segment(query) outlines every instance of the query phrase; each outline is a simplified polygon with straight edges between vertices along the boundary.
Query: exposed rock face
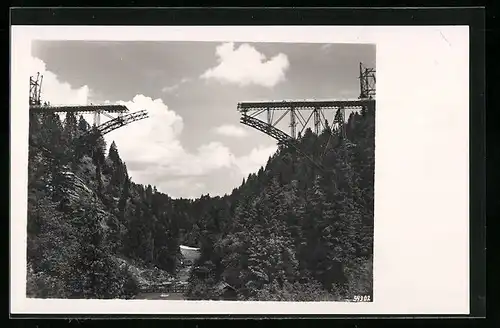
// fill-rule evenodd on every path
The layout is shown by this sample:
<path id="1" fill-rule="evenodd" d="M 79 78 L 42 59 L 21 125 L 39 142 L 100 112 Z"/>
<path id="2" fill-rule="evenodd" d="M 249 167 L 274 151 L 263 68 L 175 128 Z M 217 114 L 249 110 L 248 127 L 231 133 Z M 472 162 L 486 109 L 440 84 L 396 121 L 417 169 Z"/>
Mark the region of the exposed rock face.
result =
<path id="1" fill-rule="evenodd" d="M 106 210 L 104 205 L 98 198 L 96 193 L 90 188 L 88 186 L 83 179 L 67 168 L 63 168 L 66 169 L 60 173 L 60 174 L 63 179 L 63 186 L 60 191 L 62 199 L 66 206 L 75 206 L 77 201 L 86 198 L 91 199 L 96 206 L 99 218 L 100 218 L 100 225 L 104 232 L 110 232 L 110 220 L 113 220 L 113 226 L 118 227 L 118 230 L 122 228 L 119 222 Z"/>
<path id="2" fill-rule="evenodd" d="M 64 186 L 63 191 L 69 200 L 75 200 L 84 197 L 95 197 L 94 192 L 89 188 L 87 186 L 84 181 L 71 171 L 65 171 L 60 174 L 64 177 Z"/>

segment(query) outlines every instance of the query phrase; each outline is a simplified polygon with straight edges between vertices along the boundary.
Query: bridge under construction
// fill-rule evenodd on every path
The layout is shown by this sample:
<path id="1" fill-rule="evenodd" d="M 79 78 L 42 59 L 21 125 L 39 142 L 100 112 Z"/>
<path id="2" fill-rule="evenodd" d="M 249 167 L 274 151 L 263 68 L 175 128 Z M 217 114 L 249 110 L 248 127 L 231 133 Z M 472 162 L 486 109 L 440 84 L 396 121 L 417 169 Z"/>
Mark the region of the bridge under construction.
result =
<path id="1" fill-rule="evenodd" d="M 133 122 L 148 118 L 148 112 L 144 110 L 137 111 L 129 114 L 129 109 L 123 105 L 112 105 L 108 104 L 94 105 L 52 105 L 47 102 L 42 102 L 41 95 L 43 76 L 38 73 L 36 77 L 30 77 L 30 84 L 29 109 L 32 114 L 53 113 L 63 113 L 86 114 L 92 113 L 94 116 L 93 124 L 96 129 L 89 132 L 89 135 L 96 131 L 103 135 Z M 101 115 L 107 116 L 110 120 L 102 124 L 100 122 Z M 116 117 L 110 114 L 118 115 Z"/>
<path id="2" fill-rule="evenodd" d="M 360 62 L 359 67 L 360 96 L 356 99 L 346 100 L 286 100 L 241 102 L 237 104 L 237 109 L 241 114 L 240 122 L 246 125 L 256 129 L 272 137 L 282 144 L 290 145 L 296 147 L 296 141 L 298 137 L 298 132 L 302 133 L 313 119 L 314 132 L 319 135 L 327 126 L 327 121 L 328 112 L 333 112 L 333 116 L 331 120 L 333 133 L 337 134 L 341 139 L 346 141 L 345 126 L 345 109 L 375 109 L 375 86 L 376 82 L 375 73 L 375 69 L 366 67 Z M 289 134 L 277 127 L 277 124 L 283 120 L 288 115 L 290 132 Z M 310 159 L 313 163 L 322 168 L 321 164 L 317 161 L 312 159 L 297 148 L 297 150 Z M 261 118 L 265 114 L 266 118 Z"/>

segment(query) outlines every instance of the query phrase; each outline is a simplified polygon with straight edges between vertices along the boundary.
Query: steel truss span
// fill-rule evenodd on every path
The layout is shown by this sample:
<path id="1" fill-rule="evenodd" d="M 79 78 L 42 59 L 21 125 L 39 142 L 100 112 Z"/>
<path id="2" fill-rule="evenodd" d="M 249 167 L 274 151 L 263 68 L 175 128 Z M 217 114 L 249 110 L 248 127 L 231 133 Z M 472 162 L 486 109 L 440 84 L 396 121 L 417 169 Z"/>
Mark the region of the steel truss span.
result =
<path id="1" fill-rule="evenodd" d="M 98 126 L 97 130 L 102 136 L 112 131 L 131 123 L 137 121 L 148 118 L 148 114 L 146 110 L 143 110 L 135 112 L 119 117 L 115 118 Z"/>
<path id="2" fill-rule="evenodd" d="M 240 102 L 237 107 L 240 112 L 263 110 L 289 110 L 293 109 L 298 110 L 316 110 L 314 109 L 326 110 L 344 108 L 358 108 L 367 107 L 373 105 L 375 101 L 374 99 L 355 99 L 351 100 L 290 100 L 276 101 L 254 102 Z"/>
<path id="3" fill-rule="evenodd" d="M 295 144 L 299 136 L 307 127 L 312 118 L 315 134 L 319 135 L 321 131 L 328 130 L 330 133 L 323 156 L 327 152 L 330 141 L 333 136 L 338 136 L 345 146 L 353 146 L 347 139 L 345 128 L 346 118 L 345 109 L 366 109 L 371 110 L 375 108 L 375 69 L 371 68 L 366 68 L 361 62 L 359 67 L 360 93 L 358 99 L 296 100 L 262 101 L 256 101 L 238 102 L 237 109 L 241 114 L 240 122 L 246 125 L 254 128 L 276 139 L 279 143 L 290 145 L 294 147 L 319 167 L 322 167 L 321 163 L 311 158 L 298 149 Z M 276 126 L 286 115 L 289 120 L 290 134 L 288 134 L 276 127 Z M 332 121 L 328 122 L 325 112 L 334 112 Z M 264 113 L 267 113 L 267 122 L 256 117 Z M 297 132 L 297 126 L 301 129 Z M 276 113 L 278 118 L 274 119 Z"/>
<path id="4" fill-rule="evenodd" d="M 342 137 L 345 136 L 344 130 L 345 112 L 346 107 L 340 106 L 336 107 L 328 105 L 328 107 L 324 106 L 320 107 L 314 104 L 309 107 L 300 107 L 288 104 L 275 110 L 273 107 L 264 107 L 261 102 L 255 107 L 250 108 L 247 103 L 239 103 L 240 111 L 242 115 L 240 122 L 261 131 L 282 142 L 286 142 L 289 139 L 298 139 L 298 134 L 302 134 L 308 126 L 309 122 L 313 121 L 314 131 L 318 135 L 328 126 L 339 132 Z M 290 131 L 289 135 L 282 131 L 275 126 L 286 116 L 288 116 Z M 263 113 L 267 113 L 267 122 L 256 118 Z M 372 102 L 362 101 L 358 108 L 362 108 L 367 104 Z M 327 115 L 330 119 L 327 125 Z M 328 110 L 331 114 L 325 114 Z M 351 105 L 347 108 L 355 107 Z M 332 117 L 331 113 L 335 114 Z"/>
<path id="5" fill-rule="evenodd" d="M 248 126 L 252 127 L 265 133 L 282 143 L 287 143 L 293 139 L 287 134 L 273 126 L 253 117 L 245 115 L 241 117 L 240 122 Z"/>
<path id="6" fill-rule="evenodd" d="M 360 62 L 359 67 L 360 95 L 357 99 L 329 99 L 325 100 L 313 99 L 266 101 L 255 101 L 239 102 L 236 109 L 243 115 L 241 122 L 257 129 L 277 139 L 281 142 L 285 142 L 285 133 L 275 127 L 285 116 L 289 116 L 290 137 L 292 140 L 297 139 L 297 125 L 301 126 L 300 134 L 304 131 L 313 117 L 314 132 L 319 135 L 321 131 L 327 127 L 327 119 L 325 115 L 325 111 L 335 111 L 331 127 L 336 128 L 341 138 L 345 138 L 345 109 L 362 109 L 360 108 L 372 109 L 375 107 L 375 96 L 376 92 L 375 87 L 376 82 L 375 73 L 375 69 L 366 67 Z M 253 120 L 259 115 L 263 113 L 267 113 L 267 124 L 260 120 Z M 274 116 L 275 112 L 279 112 L 279 119 L 274 120 Z"/>
<path id="7" fill-rule="evenodd" d="M 35 80 L 35 78 L 30 76 L 30 82 L 29 107 L 30 113 L 36 114 L 49 113 L 94 113 L 94 123 L 95 129 L 92 129 L 81 137 L 86 137 L 98 135 L 104 135 L 114 130 L 136 121 L 144 119 L 148 117 L 148 113 L 144 110 L 124 115 L 122 114 L 130 111 L 126 106 L 122 105 L 105 104 L 99 105 L 62 105 L 58 106 L 47 103 L 42 104 L 41 95 L 41 89 L 43 76 L 38 73 Z M 111 120 L 100 125 L 100 117 L 101 113 L 111 119 Z M 112 113 L 119 114 L 116 118 L 110 115 Z"/>
<path id="8" fill-rule="evenodd" d="M 97 113 L 101 112 L 114 113 L 124 113 L 129 111 L 127 107 L 122 105 L 98 105 L 76 106 L 62 106 L 40 105 L 30 105 L 30 111 L 36 113 L 45 113 L 43 112 L 58 113 L 68 112 L 77 113 Z"/>
<path id="9" fill-rule="evenodd" d="M 239 122 L 255 128 L 282 142 L 284 141 L 285 135 L 292 139 L 297 139 L 297 132 L 303 133 L 312 119 L 314 127 L 314 133 L 319 134 L 327 125 L 327 111 L 335 113 L 330 121 L 331 127 L 335 128 L 340 131 L 341 135 L 345 136 L 343 129 L 346 109 L 364 108 L 374 106 L 376 100 L 370 99 L 360 99 L 356 100 L 336 100 L 314 101 L 292 101 L 270 102 L 242 102 L 238 103 L 238 110 L 243 115 Z M 289 117 L 290 134 L 288 135 L 275 127 L 285 116 Z M 252 120 L 264 113 L 267 113 L 267 123 L 260 120 L 256 121 Z M 275 119 L 275 113 L 279 117 Z"/>
<path id="10" fill-rule="evenodd" d="M 296 144 L 296 140 L 291 137 L 287 134 L 271 125 L 264 122 L 256 118 L 248 116 L 243 116 L 240 120 L 241 123 L 254 128 L 263 132 L 267 134 L 277 140 L 279 144 L 284 144 L 289 145 L 293 147 L 303 156 L 307 158 L 315 164 L 319 168 L 323 170 L 323 166 L 317 161 L 313 159 L 299 148 L 298 148 Z"/>

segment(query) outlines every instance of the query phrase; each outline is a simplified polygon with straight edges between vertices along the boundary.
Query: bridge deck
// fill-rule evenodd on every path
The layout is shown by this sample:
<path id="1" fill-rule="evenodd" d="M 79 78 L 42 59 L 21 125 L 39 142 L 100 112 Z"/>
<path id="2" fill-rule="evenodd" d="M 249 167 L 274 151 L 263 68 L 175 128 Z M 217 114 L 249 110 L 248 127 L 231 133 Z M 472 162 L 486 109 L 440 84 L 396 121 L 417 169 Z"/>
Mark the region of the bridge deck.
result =
<path id="1" fill-rule="evenodd" d="M 376 101 L 373 99 L 353 99 L 351 100 L 295 100 L 273 101 L 251 102 L 240 102 L 237 107 L 239 111 L 260 110 L 268 109 L 273 110 L 288 110 L 292 108 L 304 110 L 313 110 L 316 108 L 326 109 L 327 108 L 338 108 L 342 107 L 353 108 L 373 105 Z"/>
<path id="2" fill-rule="evenodd" d="M 58 113 L 59 112 L 87 113 L 98 112 L 117 113 L 121 113 L 128 112 L 128 107 L 121 105 L 102 105 L 66 106 L 56 106 L 52 105 L 46 106 L 34 105 L 30 105 L 30 111 L 39 113 L 46 112 Z"/>

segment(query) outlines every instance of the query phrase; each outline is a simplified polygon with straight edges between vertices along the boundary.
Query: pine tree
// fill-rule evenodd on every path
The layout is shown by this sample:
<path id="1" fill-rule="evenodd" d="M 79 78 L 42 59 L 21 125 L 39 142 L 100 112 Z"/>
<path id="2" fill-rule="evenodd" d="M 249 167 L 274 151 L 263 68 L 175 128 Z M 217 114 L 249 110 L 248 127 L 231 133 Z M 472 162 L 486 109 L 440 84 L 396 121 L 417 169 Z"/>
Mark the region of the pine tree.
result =
<path id="1" fill-rule="evenodd" d="M 104 162 L 104 156 L 106 152 L 106 143 L 104 138 L 101 133 L 97 130 L 95 126 L 93 127 L 94 133 L 94 139 L 92 140 L 95 140 L 93 144 L 94 148 L 94 151 L 98 152 L 100 154 L 101 162 Z"/>
<path id="2" fill-rule="evenodd" d="M 35 147 L 40 144 L 39 138 L 41 133 L 41 129 L 42 127 L 39 119 L 39 115 L 35 114 L 34 113 L 30 111 L 29 118 L 29 141 L 30 151 L 29 153 L 31 161 L 33 159 L 32 154 L 34 154 L 35 153 L 33 147 L 34 145 Z"/>
<path id="3" fill-rule="evenodd" d="M 140 258 L 141 233 L 141 222 L 142 214 L 140 206 L 136 205 L 133 214 L 128 219 L 126 226 L 127 230 L 125 238 L 125 242 L 124 251 L 126 255 L 132 258 Z"/>
<path id="4" fill-rule="evenodd" d="M 88 132 L 90 128 L 90 126 L 86 120 L 84 119 L 83 115 L 80 115 L 78 122 L 78 134 L 81 135 L 82 135 Z"/>
<path id="5" fill-rule="evenodd" d="M 117 147 L 115 142 L 113 141 L 110 146 L 108 154 L 108 157 L 116 167 L 123 163 L 122 162 L 120 156 L 119 156 Z"/>
<path id="6" fill-rule="evenodd" d="M 76 137 L 78 132 L 78 123 L 74 113 L 70 112 L 69 111 L 66 115 L 64 122 L 63 135 L 64 138 L 67 146 L 69 147 L 73 147 L 73 141 Z"/>
<path id="7" fill-rule="evenodd" d="M 124 182 L 128 177 L 126 167 L 119 155 L 115 142 L 113 141 L 108 152 L 107 161 L 109 164 L 108 170 L 109 170 L 108 174 L 111 175 L 109 183 L 107 188 L 110 195 L 117 196 L 120 194 L 120 189 Z"/>
<path id="8" fill-rule="evenodd" d="M 40 132 L 41 136 L 40 140 L 42 145 L 46 147 L 50 152 L 60 158 L 60 156 L 64 154 L 64 148 L 60 147 L 63 140 L 62 136 L 63 132 L 63 128 L 62 124 L 58 115 L 53 113 L 45 113 L 41 115 L 41 124 L 43 127 Z"/>
<path id="9" fill-rule="evenodd" d="M 95 178 L 97 187 L 96 190 L 98 195 L 102 196 L 103 187 L 102 178 L 102 165 L 101 154 L 97 151 L 95 151 L 94 154 L 93 160 L 94 164 L 96 167 L 96 171 Z"/>
<path id="10" fill-rule="evenodd" d="M 128 199 L 130 195 L 129 192 L 130 185 L 130 181 L 128 177 L 126 177 L 123 182 L 123 184 L 119 201 L 118 205 L 119 217 L 122 222 L 125 222 L 125 212 L 127 204 Z"/>
<path id="11" fill-rule="evenodd" d="M 71 213 L 71 219 L 78 228 L 79 236 L 79 246 L 76 253 L 70 264 L 66 278 L 68 282 L 68 288 L 71 292 L 71 296 L 77 298 L 99 298 L 101 286 L 98 276 L 102 274 L 98 263 L 103 255 L 102 247 L 102 236 L 100 230 L 98 213 L 96 207 L 81 201 L 79 208 Z"/>
<path id="12" fill-rule="evenodd" d="M 168 223 L 167 237 L 166 250 L 167 270 L 172 273 L 176 271 L 178 263 L 179 255 L 179 231 L 177 221 L 171 219 Z"/>

